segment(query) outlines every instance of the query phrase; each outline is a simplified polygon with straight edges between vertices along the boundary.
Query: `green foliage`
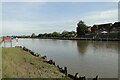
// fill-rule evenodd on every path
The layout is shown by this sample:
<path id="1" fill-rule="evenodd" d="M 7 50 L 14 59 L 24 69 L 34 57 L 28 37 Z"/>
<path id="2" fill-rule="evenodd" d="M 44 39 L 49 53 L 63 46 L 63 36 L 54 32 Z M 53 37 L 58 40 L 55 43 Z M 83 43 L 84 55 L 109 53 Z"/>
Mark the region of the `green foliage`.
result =
<path id="1" fill-rule="evenodd" d="M 69 32 L 65 30 L 62 32 L 62 36 L 66 36 Z"/>
<path id="2" fill-rule="evenodd" d="M 53 32 L 52 35 L 52 37 L 57 37 L 59 34 L 57 32 Z"/>
<path id="3" fill-rule="evenodd" d="M 71 31 L 71 33 L 76 34 L 76 32 L 75 31 Z"/>
<path id="4" fill-rule="evenodd" d="M 87 26 L 82 20 L 78 22 L 80 23 L 77 24 L 78 27 L 77 28 L 77 34 L 80 35 L 85 35 L 83 34 L 87 33 Z"/>
<path id="5" fill-rule="evenodd" d="M 42 37 L 47 38 L 55 38 L 68 37 L 74 36 L 76 33 L 75 31 L 70 31 L 70 32 L 65 30 L 61 33 L 56 32 L 50 33 L 39 34 L 37 37 L 40 38 L 44 38 Z"/>
<path id="6" fill-rule="evenodd" d="M 43 34 L 40 34 L 36 37 L 43 37 Z"/>
<path id="7" fill-rule="evenodd" d="M 32 33 L 31 38 L 34 38 L 36 36 L 35 33 Z"/>

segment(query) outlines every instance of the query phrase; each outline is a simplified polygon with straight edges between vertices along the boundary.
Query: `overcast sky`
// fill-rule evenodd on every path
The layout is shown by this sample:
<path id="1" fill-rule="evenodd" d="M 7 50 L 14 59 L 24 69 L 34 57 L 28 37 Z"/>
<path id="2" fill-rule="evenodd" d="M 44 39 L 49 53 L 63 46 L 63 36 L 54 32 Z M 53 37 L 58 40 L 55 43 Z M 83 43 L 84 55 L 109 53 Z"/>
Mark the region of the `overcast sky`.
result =
<path id="1" fill-rule="evenodd" d="M 3 2 L 1 7 L 0 8 L 2 8 L 2 31 L 3 35 L 28 35 L 33 33 L 37 34 L 42 33 L 46 33 L 55 32 L 53 31 L 61 32 L 65 30 L 69 31 L 76 30 L 76 24 L 77 24 L 79 20 L 83 20 L 86 24 L 91 26 L 95 24 L 108 23 L 113 23 L 117 21 L 118 21 L 118 3 L 116 2 Z"/>

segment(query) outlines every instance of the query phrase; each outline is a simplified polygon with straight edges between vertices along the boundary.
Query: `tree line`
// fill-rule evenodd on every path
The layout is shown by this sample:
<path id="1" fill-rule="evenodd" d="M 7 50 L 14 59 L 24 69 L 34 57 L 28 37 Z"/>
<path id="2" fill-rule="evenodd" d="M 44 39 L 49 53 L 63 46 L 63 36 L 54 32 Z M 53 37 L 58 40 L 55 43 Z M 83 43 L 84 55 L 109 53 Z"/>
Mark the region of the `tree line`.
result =
<path id="1" fill-rule="evenodd" d="M 31 38 L 39 37 L 37 38 L 42 37 L 75 37 L 77 35 L 86 35 L 84 34 L 88 33 L 87 25 L 86 25 L 84 21 L 80 20 L 77 25 L 77 31 L 76 32 L 74 31 L 68 31 L 64 30 L 62 33 L 56 32 L 50 33 L 46 33 L 37 35 L 36 36 L 34 32 L 31 36 Z"/>
<path id="2" fill-rule="evenodd" d="M 59 32 L 46 33 L 35 35 L 37 34 L 33 33 L 31 35 L 25 36 L 27 35 L 19 36 L 11 36 L 15 38 L 17 38 L 15 37 L 22 38 L 42 38 L 46 37 L 50 38 L 54 37 L 52 38 L 59 37 L 77 37 L 77 35 L 83 35 L 87 33 L 88 32 L 87 29 L 87 25 L 83 22 L 85 21 L 80 20 L 77 25 L 77 27 L 76 31 L 69 31 L 65 30 L 62 32 L 61 33 Z"/>
<path id="3" fill-rule="evenodd" d="M 74 31 L 68 31 L 64 30 L 62 33 L 56 32 L 51 33 L 47 33 L 35 35 L 35 33 L 32 33 L 31 38 L 37 38 L 50 37 L 72 37 L 76 35 L 76 32 Z"/>

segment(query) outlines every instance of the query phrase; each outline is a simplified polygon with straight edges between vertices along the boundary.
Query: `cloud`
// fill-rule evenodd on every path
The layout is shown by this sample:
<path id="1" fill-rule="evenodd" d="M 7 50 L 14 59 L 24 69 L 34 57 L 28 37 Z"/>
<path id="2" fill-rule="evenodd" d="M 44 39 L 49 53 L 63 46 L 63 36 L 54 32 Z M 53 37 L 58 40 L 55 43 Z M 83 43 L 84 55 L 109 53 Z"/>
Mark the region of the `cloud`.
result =
<path id="1" fill-rule="evenodd" d="M 118 13 L 117 9 L 111 9 L 113 10 L 100 11 L 92 12 L 85 14 L 86 15 L 81 17 L 83 18 L 79 18 L 82 16 L 78 17 L 74 18 L 75 19 L 61 20 L 55 20 L 57 21 L 49 20 L 42 20 L 42 22 L 40 18 L 40 21 L 38 17 L 38 19 L 35 19 L 27 21 L 7 21 L 3 22 L 3 34 L 29 34 L 33 33 L 33 32 L 38 34 L 41 33 L 46 33 L 55 32 L 53 31 L 61 32 L 65 30 L 71 31 L 76 29 L 76 26 L 78 22 L 80 19 L 84 21 L 86 21 L 84 22 L 88 25 L 92 25 L 91 26 L 95 24 L 102 24 L 110 22 L 115 23 L 113 22 L 117 21 L 118 17 Z"/>
<path id="2" fill-rule="evenodd" d="M 4 7 L 3 10 L 3 34 L 6 35 L 11 35 L 32 34 L 33 32 L 36 33 L 48 33 L 56 31 L 59 32 L 66 30 L 70 31 L 75 30 L 77 24 L 79 20 L 83 20 L 88 25 L 98 24 L 100 23 L 113 22 L 117 21 L 118 14 L 117 9 L 108 10 L 104 11 L 98 11 L 86 13 L 84 13 L 84 15 L 79 13 L 75 15 L 74 13 L 69 16 L 69 15 L 62 18 L 63 17 L 57 17 L 57 19 L 55 14 L 53 17 L 49 17 L 50 14 L 46 14 L 46 15 L 41 11 L 45 9 L 43 7 L 47 6 L 47 4 L 43 2 L 41 3 L 36 3 L 24 2 L 22 3 L 4 3 L 3 6 Z M 43 8 L 42 10 L 40 9 Z M 57 13 L 60 14 L 62 13 Z M 44 5 L 46 6 L 43 6 Z M 73 16 L 74 15 L 76 16 Z"/>
<path id="3" fill-rule="evenodd" d="M 40 21 L 36 22 L 37 21 L 33 22 L 29 21 L 27 22 L 13 21 L 3 21 L 3 28 L 2 32 L 3 30 L 3 35 L 9 35 L 7 34 L 13 35 L 17 35 L 28 34 L 32 34 L 33 32 L 37 34 L 42 33 L 51 33 L 57 31 L 57 32 L 61 32 L 65 30 L 71 31 L 75 29 L 76 25 L 75 27 L 76 24 L 74 20 L 73 22 L 68 20 L 69 21 L 63 20 L 65 21 L 48 21 L 38 22 Z"/>
<path id="4" fill-rule="evenodd" d="M 25 25 L 23 23 L 19 22 L 15 21 L 17 22 L 13 21 L 15 22 L 11 21 L 3 21 L 2 24 L 3 22 L 2 26 L 3 24 L 3 29 L 2 27 L 3 34 L 6 33 L 10 34 L 8 33 L 13 33 L 16 32 L 14 33 L 21 32 L 22 32 L 25 27 L 24 28 Z"/>
<path id="5" fill-rule="evenodd" d="M 112 22 L 112 23 L 116 21 L 118 21 L 118 9 L 111 9 L 113 10 L 100 11 L 92 12 L 88 14 L 86 15 L 88 16 L 83 17 L 83 19 L 86 23 L 90 25 L 96 24 L 100 24 L 103 23 L 101 24 L 106 23 Z"/>

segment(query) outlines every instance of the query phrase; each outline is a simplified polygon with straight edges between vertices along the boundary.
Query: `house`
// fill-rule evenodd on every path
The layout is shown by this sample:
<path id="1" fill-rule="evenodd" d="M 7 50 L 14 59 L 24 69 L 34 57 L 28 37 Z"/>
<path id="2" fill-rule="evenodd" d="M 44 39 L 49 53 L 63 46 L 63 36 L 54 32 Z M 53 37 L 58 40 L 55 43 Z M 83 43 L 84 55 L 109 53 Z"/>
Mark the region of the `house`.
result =
<path id="1" fill-rule="evenodd" d="M 93 25 L 93 27 L 91 27 L 91 31 L 92 33 L 96 33 L 98 26 L 99 25 Z"/>
<path id="2" fill-rule="evenodd" d="M 92 32 L 91 27 L 92 26 L 88 26 L 88 28 L 87 26 L 88 32 Z"/>
<path id="3" fill-rule="evenodd" d="M 115 22 L 112 26 L 110 33 L 115 33 L 120 32 L 120 22 Z"/>
<path id="4" fill-rule="evenodd" d="M 95 33 L 101 33 L 105 32 L 109 33 L 112 27 L 112 23 L 109 23 L 105 24 L 93 25 L 93 27 L 91 29 L 92 32 Z"/>

